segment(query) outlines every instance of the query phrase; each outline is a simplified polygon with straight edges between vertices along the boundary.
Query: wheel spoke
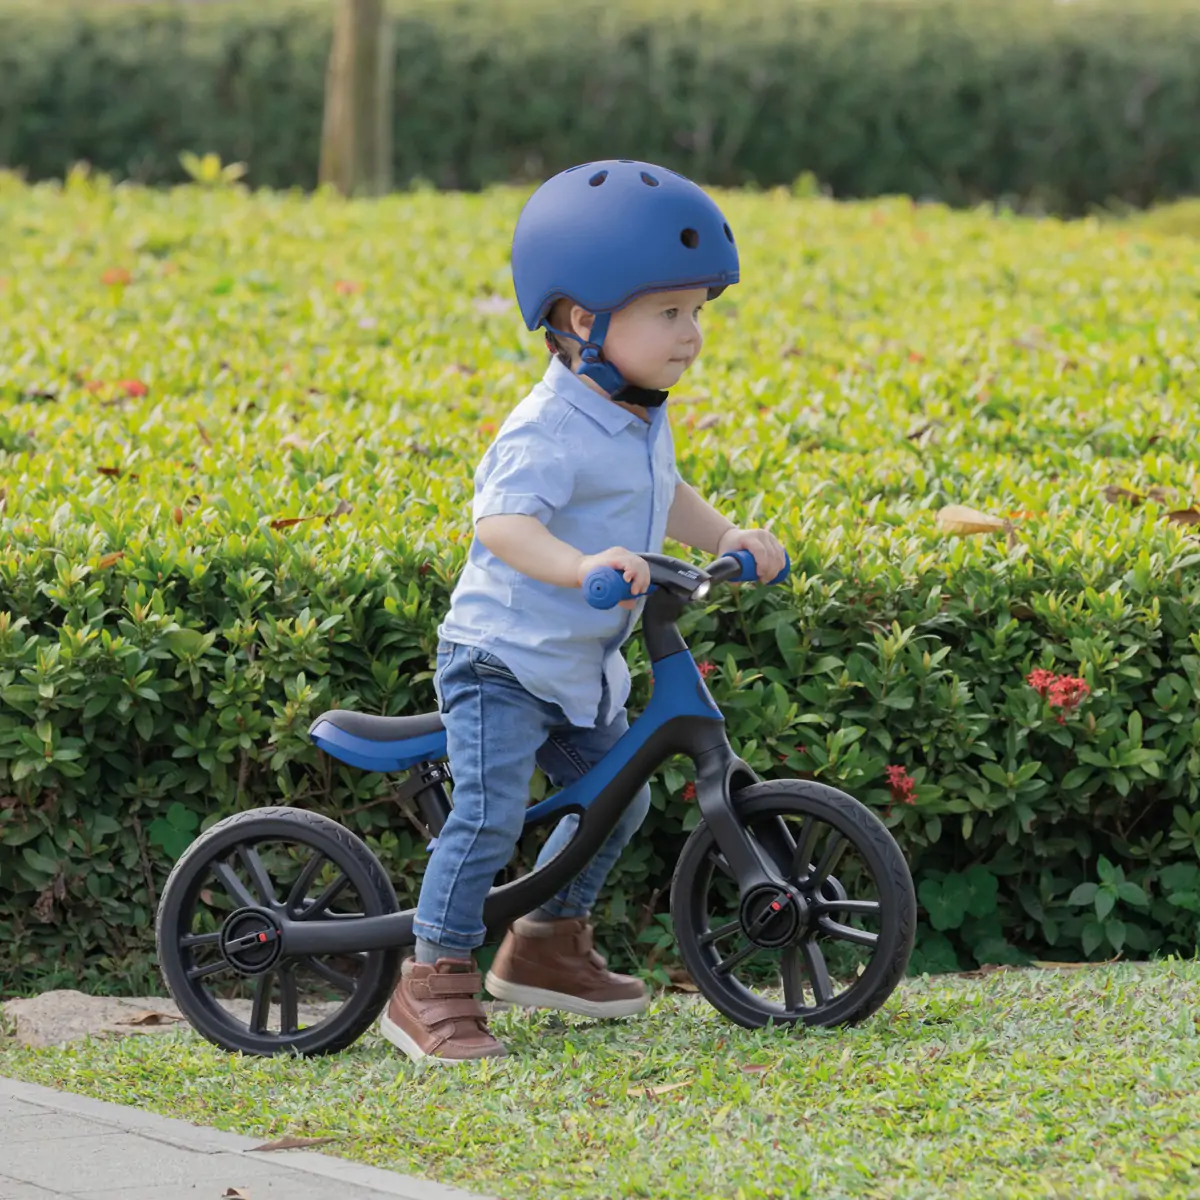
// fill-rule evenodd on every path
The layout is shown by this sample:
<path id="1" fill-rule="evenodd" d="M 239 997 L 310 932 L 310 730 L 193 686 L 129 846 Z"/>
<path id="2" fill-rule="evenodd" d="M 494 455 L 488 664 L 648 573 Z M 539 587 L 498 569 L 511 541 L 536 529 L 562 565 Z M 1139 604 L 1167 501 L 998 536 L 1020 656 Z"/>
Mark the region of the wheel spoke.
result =
<path id="1" fill-rule="evenodd" d="M 835 830 L 829 840 L 821 860 L 812 876 L 811 883 L 818 886 L 834 868 L 849 845 L 848 841 L 843 834 Z"/>
<path id="2" fill-rule="evenodd" d="M 237 852 L 257 891 L 262 904 L 271 907 L 279 904 L 269 877 L 261 861 L 257 852 L 253 846 L 242 843 L 237 848 Z"/>
<path id="3" fill-rule="evenodd" d="M 801 943 L 806 967 L 812 984 L 816 1005 L 820 1007 L 830 1002 L 835 994 L 822 951 L 813 938 L 807 938 Z"/>
<path id="4" fill-rule="evenodd" d="M 290 915 L 298 913 L 300 903 L 304 898 L 325 857 L 322 853 L 318 852 L 305 866 L 290 891 L 285 904 L 285 911 Z"/>
<path id="5" fill-rule="evenodd" d="M 781 958 L 781 973 L 784 992 L 785 1006 L 790 1011 L 796 1011 L 804 1007 L 803 980 L 795 944 L 789 944 L 783 951 Z"/>
<path id="6" fill-rule="evenodd" d="M 217 943 L 220 939 L 220 931 L 197 934 L 191 934 L 183 935 L 179 940 L 179 945 L 183 948 L 193 948 Z"/>
<path id="7" fill-rule="evenodd" d="M 188 980 L 200 980 L 232 966 L 222 957 L 211 963 L 190 968 L 187 972 Z"/>
<path id="8" fill-rule="evenodd" d="M 757 953 L 760 948 L 752 943 L 748 943 L 745 947 L 731 955 L 729 958 L 719 961 L 714 971 L 718 974 L 727 974 L 737 965 Z"/>
<path id="9" fill-rule="evenodd" d="M 878 935 L 855 927 L 836 922 L 826 916 L 818 917 L 818 928 L 833 938 L 869 947 L 875 947 L 878 942 Z"/>
<path id="10" fill-rule="evenodd" d="M 269 1014 L 274 971 L 270 971 L 258 977 L 255 987 L 250 1020 L 250 1030 L 255 1033 L 266 1033 Z"/>
<path id="11" fill-rule="evenodd" d="M 228 863 L 224 861 L 211 863 L 211 870 L 220 880 L 229 895 L 240 907 L 257 907 L 259 903 L 238 877 Z"/>
<path id="12" fill-rule="evenodd" d="M 814 906 L 818 913 L 835 910 L 839 910 L 850 913 L 871 914 L 879 915 L 880 909 L 879 902 L 846 899 L 818 900 Z"/>
<path id="13" fill-rule="evenodd" d="M 806 816 L 801 831 L 800 837 L 796 844 L 792 862 L 792 878 L 806 882 L 819 830 L 819 824 L 813 816 Z"/>
<path id="14" fill-rule="evenodd" d="M 710 859 L 716 867 L 728 877 L 736 882 L 736 878 L 734 872 L 722 853 L 714 849 L 710 854 Z"/>
<path id="15" fill-rule="evenodd" d="M 318 898 L 298 913 L 297 918 L 303 920 L 309 919 L 326 908 L 349 883 L 349 879 L 343 871 L 332 883 L 328 885 Z"/>
<path id="16" fill-rule="evenodd" d="M 288 1034 L 299 1032 L 298 1019 L 298 991 L 294 971 L 289 964 L 280 969 L 281 1013 L 281 1034 Z"/>
<path id="17" fill-rule="evenodd" d="M 700 946 L 706 946 L 719 939 L 739 930 L 741 928 L 740 921 L 735 919 L 715 929 L 711 929 L 704 934 L 699 939 Z"/>
<path id="18" fill-rule="evenodd" d="M 314 957 L 308 956 L 298 960 L 315 973 L 348 994 L 355 992 L 356 984 L 352 978 Z"/>

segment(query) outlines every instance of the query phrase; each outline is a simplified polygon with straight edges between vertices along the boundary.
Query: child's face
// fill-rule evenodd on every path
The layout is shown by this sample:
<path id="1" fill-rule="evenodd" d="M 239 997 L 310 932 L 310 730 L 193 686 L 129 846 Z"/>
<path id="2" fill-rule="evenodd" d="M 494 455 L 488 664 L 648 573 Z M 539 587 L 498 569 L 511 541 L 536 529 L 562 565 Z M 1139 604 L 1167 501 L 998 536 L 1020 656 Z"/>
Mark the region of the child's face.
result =
<path id="1" fill-rule="evenodd" d="M 613 314 L 603 348 L 604 357 L 615 365 L 625 379 L 634 384 L 648 389 L 670 389 L 698 357 L 704 340 L 699 322 L 702 308 L 707 300 L 707 288 L 696 288 L 644 295 Z M 589 336 L 595 317 L 578 306 L 573 306 L 572 317 L 584 328 L 583 335 Z"/>

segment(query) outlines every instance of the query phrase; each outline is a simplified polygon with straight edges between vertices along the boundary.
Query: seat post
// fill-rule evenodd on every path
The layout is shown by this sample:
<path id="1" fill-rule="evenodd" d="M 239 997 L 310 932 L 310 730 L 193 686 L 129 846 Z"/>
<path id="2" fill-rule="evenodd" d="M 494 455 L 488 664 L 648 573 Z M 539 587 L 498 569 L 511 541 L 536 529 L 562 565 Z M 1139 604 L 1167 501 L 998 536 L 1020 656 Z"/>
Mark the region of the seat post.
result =
<path id="1" fill-rule="evenodd" d="M 431 762 L 424 761 L 414 765 L 405 780 L 393 795 L 396 801 L 412 818 L 412 811 L 408 801 L 415 799 L 421 816 L 431 838 L 438 838 L 450 811 L 450 803 L 443 784 L 451 779 L 448 762 L 444 761 Z"/>

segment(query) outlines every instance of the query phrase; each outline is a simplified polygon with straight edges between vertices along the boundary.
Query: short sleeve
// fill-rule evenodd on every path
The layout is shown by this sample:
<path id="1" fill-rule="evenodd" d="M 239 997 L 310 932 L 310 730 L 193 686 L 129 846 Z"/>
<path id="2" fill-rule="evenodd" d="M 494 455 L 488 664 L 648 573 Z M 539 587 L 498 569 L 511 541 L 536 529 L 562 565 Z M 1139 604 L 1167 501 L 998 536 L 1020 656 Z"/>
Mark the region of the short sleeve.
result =
<path id="1" fill-rule="evenodd" d="M 544 523 L 570 499 L 575 486 L 575 465 L 568 441 L 556 430 L 536 421 L 530 421 L 505 429 L 486 453 L 476 474 L 473 519 L 476 523 L 485 516 L 508 514 L 533 516 Z"/>

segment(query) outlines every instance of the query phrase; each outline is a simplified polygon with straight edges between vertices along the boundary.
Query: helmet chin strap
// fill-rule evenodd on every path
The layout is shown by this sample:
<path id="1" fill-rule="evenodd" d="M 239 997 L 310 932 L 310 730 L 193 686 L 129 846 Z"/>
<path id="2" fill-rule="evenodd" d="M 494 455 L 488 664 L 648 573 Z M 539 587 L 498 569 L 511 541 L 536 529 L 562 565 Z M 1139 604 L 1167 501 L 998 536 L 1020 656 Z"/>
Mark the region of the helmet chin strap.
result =
<path id="1" fill-rule="evenodd" d="M 602 348 L 611 318 L 610 312 L 596 315 L 592 331 L 592 340 L 586 341 L 574 334 L 561 331 L 545 323 L 545 328 L 561 337 L 567 337 L 577 341 L 583 347 L 581 355 L 582 363 L 577 375 L 590 379 L 599 385 L 612 399 L 649 408 L 659 407 L 667 400 L 668 391 L 644 388 L 626 381 L 614 364 L 603 359 Z"/>

